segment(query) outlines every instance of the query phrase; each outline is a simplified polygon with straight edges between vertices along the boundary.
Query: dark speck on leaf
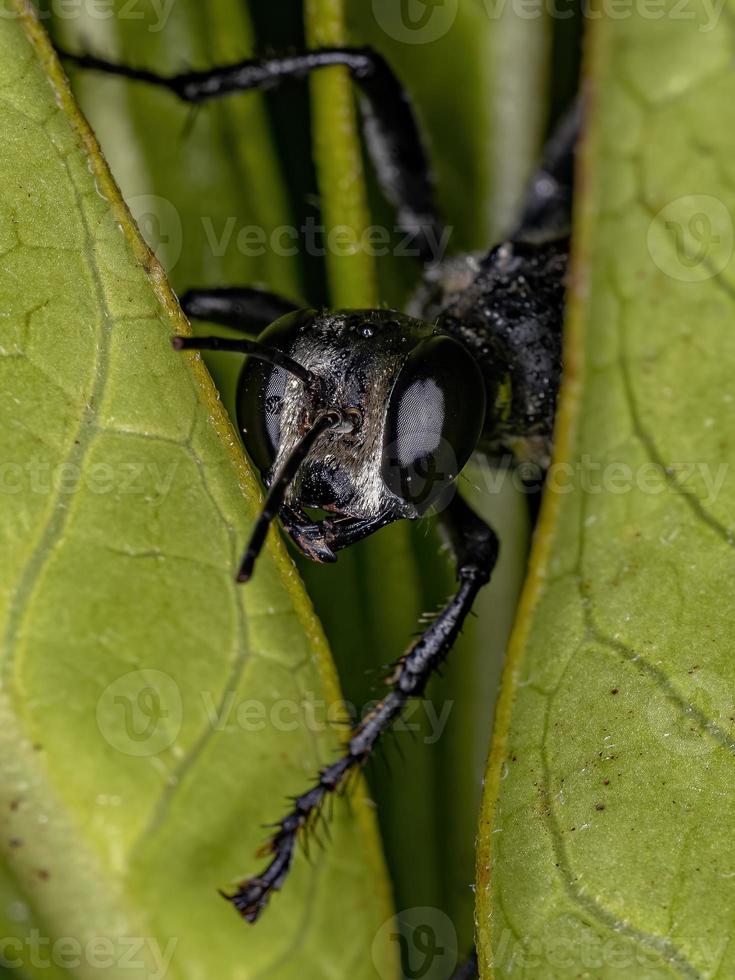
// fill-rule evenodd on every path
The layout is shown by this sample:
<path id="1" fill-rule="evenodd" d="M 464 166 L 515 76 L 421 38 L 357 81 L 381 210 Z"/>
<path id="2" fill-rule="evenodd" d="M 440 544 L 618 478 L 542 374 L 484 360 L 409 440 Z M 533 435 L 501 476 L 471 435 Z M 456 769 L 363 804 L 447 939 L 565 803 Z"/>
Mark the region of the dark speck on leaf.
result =
<path id="1" fill-rule="evenodd" d="M 605 778 L 603 781 L 603 785 L 609 785 L 610 781 L 609 778 Z"/>
<path id="2" fill-rule="evenodd" d="M 605 804 L 602 802 L 598 802 L 594 808 L 598 811 L 603 811 L 605 808 Z"/>
<path id="3" fill-rule="evenodd" d="M 613 695 L 617 695 L 619 692 L 619 688 L 616 687 L 611 690 L 611 694 Z"/>
<path id="4" fill-rule="evenodd" d="M 40 880 L 45 881 L 49 879 L 50 875 L 49 871 L 45 869 L 39 869 L 37 873 Z"/>

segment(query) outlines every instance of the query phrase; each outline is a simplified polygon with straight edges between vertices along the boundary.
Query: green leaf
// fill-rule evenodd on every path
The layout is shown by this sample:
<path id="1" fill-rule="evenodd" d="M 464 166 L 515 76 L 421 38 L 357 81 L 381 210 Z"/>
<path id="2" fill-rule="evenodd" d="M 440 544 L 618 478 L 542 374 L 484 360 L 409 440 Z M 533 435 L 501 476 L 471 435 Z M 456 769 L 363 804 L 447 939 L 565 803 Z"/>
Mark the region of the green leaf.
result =
<path id="1" fill-rule="evenodd" d="M 0 17 L 0 164 L 4 177 L 0 200 L 0 402 L 2 455 L 0 607 L 3 658 L 0 668 L 0 922 L 3 962 L 31 977 L 96 976 L 103 960 L 109 976 L 163 976 L 159 957 L 171 956 L 168 977 L 345 976 L 392 976 L 392 952 L 381 926 L 391 914 L 373 817 L 361 790 L 335 805 L 331 848 L 308 861 L 299 853 L 291 880 L 255 929 L 241 922 L 215 890 L 259 868 L 264 822 L 277 818 L 285 795 L 296 791 L 338 747 L 335 733 L 304 710 L 304 699 L 331 704 L 340 699 L 324 640 L 277 535 L 272 535 L 255 581 L 246 589 L 235 586 L 233 572 L 261 494 L 200 360 L 173 353 L 168 336 L 186 327 L 160 267 L 139 238 L 42 32 L 21 0 Z M 349 928 L 350 944 L 333 942 L 335 921 Z"/>
<path id="2" fill-rule="evenodd" d="M 583 151 L 564 383 L 555 462 L 534 549 L 532 568 L 507 664 L 487 785 L 478 869 L 478 915 L 483 977 L 728 977 L 735 972 L 732 932 L 735 859 L 732 825 L 735 678 L 732 612 L 735 400 L 731 373 L 735 358 L 732 163 L 735 139 L 726 119 L 735 96 L 731 18 L 695 2 L 684 19 L 669 2 L 655 19 L 634 5 L 625 17 L 596 20 L 588 54 L 589 129 Z"/>

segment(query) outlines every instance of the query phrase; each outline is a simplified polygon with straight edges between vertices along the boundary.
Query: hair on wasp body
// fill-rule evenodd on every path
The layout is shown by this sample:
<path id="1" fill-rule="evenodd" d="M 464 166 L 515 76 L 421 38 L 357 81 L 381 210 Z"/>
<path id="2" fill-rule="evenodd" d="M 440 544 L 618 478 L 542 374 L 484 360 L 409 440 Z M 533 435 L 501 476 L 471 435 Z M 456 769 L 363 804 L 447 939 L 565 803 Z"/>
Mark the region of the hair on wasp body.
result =
<path id="1" fill-rule="evenodd" d="M 358 722 L 340 756 L 323 767 L 309 787 L 292 799 L 268 840 L 266 866 L 225 895 L 246 921 L 254 922 L 287 879 L 300 833 L 312 827 L 322 808 L 367 761 L 410 699 L 421 695 L 450 652 L 480 590 L 490 579 L 498 557 L 499 537 L 453 490 L 464 466 L 476 450 L 548 464 L 561 362 L 561 340 L 575 148 L 580 112 L 575 107 L 558 128 L 530 185 L 516 226 L 484 255 L 469 255 L 430 265 L 410 314 L 384 309 L 348 310 L 297 309 L 289 300 L 244 284 L 188 290 L 180 303 L 190 317 L 258 333 L 257 339 L 174 338 L 175 348 L 232 350 L 247 354 L 237 385 L 237 422 L 246 448 L 268 491 L 237 575 L 242 582 L 250 579 L 271 523 L 277 519 L 295 546 L 316 562 L 335 562 L 339 552 L 398 520 L 416 520 L 440 503 L 439 521 L 456 565 L 456 588 L 445 604 L 420 624 L 421 630 L 389 672 L 386 695 Z M 170 77 L 88 55 L 64 55 L 82 68 L 125 76 L 131 82 L 160 87 L 193 104 L 275 85 L 337 63 L 346 67 L 364 97 L 366 144 L 382 189 L 425 258 L 441 224 L 434 205 L 428 162 L 409 97 L 383 57 L 367 48 L 331 48 L 256 59 Z"/>

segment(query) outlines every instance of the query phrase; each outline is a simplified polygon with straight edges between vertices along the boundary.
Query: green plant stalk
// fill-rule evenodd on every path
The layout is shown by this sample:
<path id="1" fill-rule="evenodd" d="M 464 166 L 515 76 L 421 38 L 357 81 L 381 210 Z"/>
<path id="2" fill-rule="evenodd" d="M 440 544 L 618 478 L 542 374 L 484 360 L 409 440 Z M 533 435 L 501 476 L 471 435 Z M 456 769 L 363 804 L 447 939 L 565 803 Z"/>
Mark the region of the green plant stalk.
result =
<path id="1" fill-rule="evenodd" d="M 334 307 L 374 307 L 378 305 L 377 276 L 374 258 L 359 246 L 370 223 L 362 158 L 358 133 L 353 85 L 345 68 L 335 67 L 315 73 L 310 80 L 312 95 L 312 124 L 314 151 L 321 194 L 322 218 L 329 235 L 344 234 L 355 245 L 352 254 L 343 254 L 343 249 L 328 249 L 326 260 L 330 295 Z M 342 45 L 348 43 L 343 0 L 305 0 L 305 25 L 307 44 L 311 47 Z"/>

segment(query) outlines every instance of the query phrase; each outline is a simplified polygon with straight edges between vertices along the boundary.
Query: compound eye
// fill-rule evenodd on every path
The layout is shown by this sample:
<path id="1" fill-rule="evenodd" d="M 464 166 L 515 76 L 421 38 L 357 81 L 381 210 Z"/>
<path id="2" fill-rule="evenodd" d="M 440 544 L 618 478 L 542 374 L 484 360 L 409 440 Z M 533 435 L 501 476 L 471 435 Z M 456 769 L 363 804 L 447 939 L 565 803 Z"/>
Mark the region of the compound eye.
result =
<path id="1" fill-rule="evenodd" d="M 455 479 L 475 449 L 483 428 L 485 415 L 485 388 L 478 366 L 467 350 L 451 337 L 436 336 L 420 342 L 410 354 L 395 382 L 388 405 L 383 445 L 382 476 L 389 489 L 404 501 L 413 505 L 419 513 L 424 512 Z"/>
<path id="2" fill-rule="evenodd" d="M 243 365 L 238 382 L 236 408 L 238 424 L 246 450 L 264 478 L 268 475 L 276 458 L 281 435 L 281 417 L 286 386 L 289 376 L 287 372 L 266 362 L 248 356 Z M 288 314 L 271 324 L 259 335 L 258 341 L 291 355 L 296 342 L 302 334 L 308 330 L 316 315 L 315 310 L 304 310 Z"/>

